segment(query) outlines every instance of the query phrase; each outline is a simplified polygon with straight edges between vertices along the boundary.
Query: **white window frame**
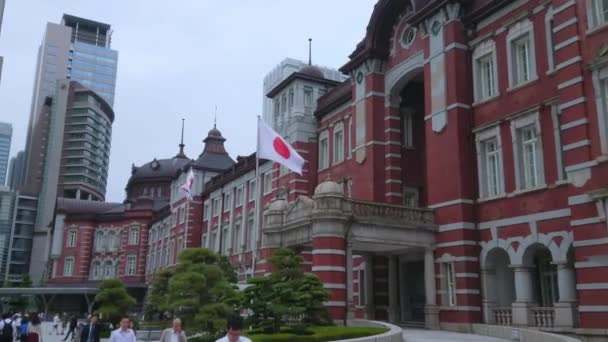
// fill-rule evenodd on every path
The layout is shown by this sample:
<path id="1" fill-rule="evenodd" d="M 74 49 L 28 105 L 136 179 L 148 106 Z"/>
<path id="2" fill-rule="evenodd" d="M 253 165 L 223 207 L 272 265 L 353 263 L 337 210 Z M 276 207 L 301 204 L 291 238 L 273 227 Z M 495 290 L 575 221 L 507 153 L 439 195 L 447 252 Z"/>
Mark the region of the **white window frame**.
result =
<path id="1" fill-rule="evenodd" d="M 139 242 L 139 226 L 135 225 L 133 225 L 129 227 L 129 234 L 128 241 L 129 245 L 137 245 Z"/>
<path id="2" fill-rule="evenodd" d="M 77 230 L 73 228 L 69 230 L 67 239 L 66 243 L 66 247 L 76 247 L 77 239 Z"/>
<path id="3" fill-rule="evenodd" d="M 505 195 L 504 163 L 503 159 L 502 144 L 499 124 L 476 133 L 475 141 L 476 140 L 478 174 L 479 196 L 481 199 L 485 199 L 499 197 Z M 495 140 L 497 145 L 497 151 L 495 152 L 498 158 L 497 169 L 497 193 L 491 194 L 489 190 L 488 177 L 488 155 L 486 149 L 486 144 L 491 140 Z"/>
<path id="4" fill-rule="evenodd" d="M 608 20 L 600 14 L 604 11 L 608 10 L 608 9 L 603 8 L 602 0 L 587 0 L 587 6 L 588 28 L 590 31 L 605 25 L 608 24 Z"/>
<path id="5" fill-rule="evenodd" d="M 118 235 L 115 231 L 111 230 L 107 233 L 107 246 L 109 251 L 117 251 L 118 249 L 118 242 L 119 240 Z"/>
<path id="6" fill-rule="evenodd" d="M 116 264 L 110 260 L 108 260 L 103 263 L 103 279 L 106 279 L 111 278 L 116 276 Z"/>
<path id="7" fill-rule="evenodd" d="M 219 197 L 216 197 L 212 199 L 212 216 L 214 217 L 219 215 L 220 209 L 220 204 Z"/>
<path id="8" fill-rule="evenodd" d="M 349 161 L 352 157 L 352 153 L 353 145 L 352 146 L 353 138 L 353 121 L 352 116 L 349 116 L 348 125 L 348 144 L 347 159 L 349 159 Z"/>
<path id="9" fill-rule="evenodd" d="M 206 200 L 204 203 L 203 220 L 205 220 L 209 219 L 210 211 L 210 204 L 209 200 Z"/>
<path id="10" fill-rule="evenodd" d="M 419 205 L 419 191 L 417 188 L 405 186 L 403 188 L 403 205 L 405 206 L 414 207 L 418 207 Z M 408 203 L 407 198 L 412 198 L 413 203 Z"/>
<path id="11" fill-rule="evenodd" d="M 180 224 L 183 224 L 185 221 L 186 214 L 184 205 L 179 208 L 180 213 L 179 218 Z"/>
<path id="12" fill-rule="evenodd" d="M 400 109 L 400 113 L 402 134 L 402 141 L 403 147 L 408 148 L 414 148 L 413 135 L 413 117 L 415 113 L 414 108 L 408 107 L 404 107 Z"/>
<path id="13" fill-rule="evenodd" d="M 102 263 L 98 260 L 94 260 L 91 267 L 91 271 L 90 278 L 93 280 L 98 280 L 102 278 L 103 274 L 103 268 Z"/>
<path id="14" fill-rule="evenodd" d="M 223 212 L 228 212 L 231 210 L 232 204 L 232 196 L 231 192 L 227 192 L 223 194 L 224 208 Z"/>
<path id="15" fill-rule="evenodd" d="M 457 289 L 456 276 L 454 264 L 453 262 L 446 262 L 442 264 L 443 268 L 443 272 L 445 293 L 445 297 L 444 305 L 452 307 L 457 305 L 457 294 L 456 296 Z"/>
<path id="16" fill-rule="evenodd" d="M 246 248 L 247 251 L 251 251 L 254 247 L 255 243 L 255 236 L 254 238 L 255 232 L 255 219 L 253 215 L 254 214 L 251 214 L 247 216 L 247 233 L 248 231 L 247 238 L 247 243 L 248 241 Z"/>
<path id="17" fill-rule="evenodd" d="M 334 125 L 332 137 L 333 142 L 332 143 L 332 164 L 334 165 L 344 162 L 344 124 L 340 121 Z M 340 142 L 337 141 L 338 133 L 342 137 Z"/>
<path id="18" fill-rule="evenodd" d="M 241 185 L 237 187 L 235 191 L 235 208 L 241 207 L 243 205 L 244 191 L 244 187 L 245 186 Z"/>
<path id="19" fill-rule="evenodd" d="M 105 250 L 106 248 L 106 238 L 105 233 L 101 230 L 97 230 L 95 233 L 95 251 L 100 252 Z"/>
<path id="20" fill-rule="evenodd" d="M 126 275 L 134 275 L 136 274 L 137 262 L 137 256 L 134 254 L 129 254 L 126 261 L 125 270 Z"/>
<path id="21" fill-rule="evenodd" d="M 329 168 L 329 134 L 327 130 L 323 130 L 319 135 L 318 158 L 318 170 L 323 170 Z M 323 141 L 325 141 L 325 146 L 323 146 Z"/>
<path id="22" fill-rule="evenodd" d="M 255 200 L 256 194 L 256 181 L 255 179 L 248 181 L 248 201 L 251 202 Z"/>
<path id="23" fill-rule="evenodd" d="M 241 236 L 243 228 L 242 222 L 243 222 L 241 218 L 239 218 L 235 220 L 233 227 L 232 248 L 233 254 L 237 254 L 241 249 L 242 244 L 241 241 Z"/>
<path id="24" fill-rule="evenodd" d="M 608 155 L 608 57 L 604 57 L 604 60 L 601 65 L 592 72 L 592 76 L 596 102 L 596 110 L 598 117 L 598 125 L 602 155 Z"/>
<path id="25" fill-rule="evenodd" d="M 547 73 L 553 72 L 555 67 L 555 45 L 553 32 L 554 26 L 554 18 L 553 7 L 550 6 L 547 10 L 545 17 L 545 29 L 546 37 L 545 37 L 547 44 L 547 56 L 548 68 Z"/>
<path id="26" fill-rule="evenodd" d="M 307 107 L 313 107 L 314 97 L 314 90 L 312 87 L 308 86 L 304 86 L 303 89 L 303 96 L 304 106 Z"/>
<path id="27" fill-rule="evenodd" d="M 74 269 L 75 263 L 75 257 L 73 256 L 68 256 L 64 258 L 63 271 L 63 276 L 65 277 L 69 277 L 73 276 Z M 70 265 L 69 267 L 67 266 Z"/>
<path id="28" fill-rule="evenodd" d="M 535 46 L 535 41 L 533 24 L 529 19 L 525 19 L 511 26 L 507 35 L 507 48 L 509 84 L 510 89 L 517 88 L 534 81 L 538 78 L 537 73 Z M 514 43 L 525 36 L 529 36 L 528 49 L 528 56 L 527 60 L 528 64 L 528 79 L 524 81 L 520 81 L 516 80 L 516 74 L 520 69 L 516 64 L 517 57 L 514 52 Z"/>
<path id="29" fill-rule="evenodd" d="M 473 63 L 474 97 L 477 103 L 490 100 L 499 96 L 498 70 L 496 46 L 494 40 L 488 39 L 477 46 L 473 53 Z M 490 60 L 492 69 L 491 72 L 491 84 L 489 88 L 485 87 L 489 84 L 485 79 L 481 64 L 485 60 Z"/>
<path id="30" fill-rule="evenodd" d="M 516 189 L 520 191 L 525 190 L 529 190 L 543 187 L 545 185 L 544 164 L 543 152 L 542 135 L 538 112 L 534 112 L 517 118 L 511 121 L 511 134 L 513 147 L 515 170 Z M 523 143 L 520 136 L 522 130 L 532 125 L 536 131 L 538 147 L 538 153 L 536 163 L 537 183 L 534 187 L 526 186 L 525 181 L 525 174 L 523 158 Z"/>
<path id="31" fill-rule="evenodd" d="M 263 194 L 266 195 L 271 193 L 272 191 L 272 171 L 267 171 L 269 172 L 264 173 L 263 178 Z"/>

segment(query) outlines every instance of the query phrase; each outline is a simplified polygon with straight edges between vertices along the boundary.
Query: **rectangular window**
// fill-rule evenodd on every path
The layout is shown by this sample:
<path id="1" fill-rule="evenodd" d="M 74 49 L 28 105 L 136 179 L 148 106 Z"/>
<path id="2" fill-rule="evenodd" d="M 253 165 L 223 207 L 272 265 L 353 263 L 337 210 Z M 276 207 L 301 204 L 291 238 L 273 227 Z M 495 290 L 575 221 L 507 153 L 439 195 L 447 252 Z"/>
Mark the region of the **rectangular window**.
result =
<path id="1" fill-rule="evenodd" d="M 288 105 L 290 112 L 293 108 L 294 104 L 294 91 L 295 90 L 291 89 L 289 90 Z"/>
<path id="2" fill-rule="evenodd" d="M 533 62 L 531 59 L 531 44 L 530 33 L 527 33 L 511 42 L 512 56 L 513 66 L 512 64 L 513 80 L 513 86 L 524 83 L 532 79 L 531 74 L 531 63 Z"/>
<path id="3" fill-rule="evenodd" d="M 455 272 L 453 263 L 443 263 L 444 271 L 444 277 L 445 292 L 446 300 L 445 304 L 448 306 L 456 306 L 456 289 Z"/>
<path id="4" fill-rule="evenodd" d="M 285 94 L 282 96 L 281 103 L 281 112 L 282 114 L 286 114 L 287 110 L 287 96 Z"/>
<path id="5" fill-rule="evenodd" d="M 213 216 L 217 216 L 219 213 L 219 198 L 214 198 L 212 201 L 212 210 Z"/>
<path id="6" fill-rule="evenodd" d="M 344 141 L 343 130 L 344 129 L 340 128 L 334 130 L 333 141 L 333 163 L 336 164 L 342 162 L 344 159 Z"/>
<path id="7" fill-rule="evenodd" d="M 590 18 L 590 28 L 592 28 L 603 25 L 608 23 L 608 0 L 591 0 L 592 3 L 592 7 L 590 11 L 592 18 Z"/>
<path id="8" fill-rule="evenodd" d="M 129 275 L 135 275 L 136 273 L 136 256 L 134 255 L 128 255 L 127 257 L 126 270 L 126 274 Z"/>
<path id="9" fill-rule="evenodd" d="M 419 194 L 418 189 L 410 187 L 404 187 L 403 190 L 403 204 L 404 206 L 413 207 L 418 207 L 419 205 Z"/>
<path id="10" fill-rule="evenodd" d="M 263 180 L 263 191 L 264 195 L 271 193 L 272 189 L 272 171 L 271 171 L 264 173 Z"/>
<path id="11" fill-rule="evenodd" d="M 254 236 L 254 231 L 255 227 L 254 226 L 254 219 L 253 215 L 248 216 L 247 227 L 247 231 L 248 229 L 247 235 L 248 243 L 247 247 L 248 251 L 253 249 L 255 237 Z"/>
<path id="12" fill-rule="evenodd" d="M 328 145 L 328 138 L 326 137 L 319 140 L 319 170 L 321 170 L 325 169 L 329 166 Z"/>
<path id="13" fill-rule="evenodd" d="M 235 203 L 235 207 L 240 207 L 243 203 L 243 186 L 239 186 L 236 190 Z"/>
<path id="14" fill-rule="evenodd" d="M 256 193 L 256 182 L 255 180 L 251 180 L 249 183 L 249 201 L 253 201 L 255 199 Z"/>
<path id="15" fill-rule="evenodd" d="M 304 106 L 307 107 L 312 107 L 313 105 L 313 89 L 310 87 L 304 87 Z"/>
<path id="16" fill-rule="evenodd" d="M 483 156 L 482 154 L 482 170 L 484 186 L 482 187 L 485 197 L 491 197 L 496 196 L 502 193 L 502 180 L 500 174 L 501 165 L 500 150 L 497 138 L 495 137 L 481 142 Z"/>
<path id="17" fill-rule="evenodd" d="M 228 243 L 228 229 L 229 223 L 225 223 L 222 227 L 221 235 L 222 233 L 221 242 L 221 254 L 223 255 L 225 255 L 229 254 L 227 252 L 229 248 Z"/>
<path id="18" fill-rule="evenodd" d="M 232 201 L 231 194 L 232 193 L 225 193 L 224 196 L 224 212 L 229 212 L 232 206 L 231 199 Z"/>
<path id="19" fill-rule="evenodd" d="M 134 226 L 130 228 L 129 233 L 129 243 L 130 245 L 134 245 L 138 244 L 139 240 L 139 228 L 135 226 Z"/>
<path id="20" fill-rule="evenodd" d="M 403 146 L 407 148 L 414 148 L 413 141 L 413 118 L 414 112 L 413 108 L 402 108 L 401 112 L 402 112 L 402 127 Z"/>
<path id="21" fill-rule="evenodd" d="M 182 251 L 184 248 L 183 239 L 184 238 L 180 237 L 179 236 L 177 244 L 177 248 L 178 252 Z"/>
<path id="22" fill-rule="evenodd" d="M 485 99 L 490 98 L 496 95 L 495 65 L 494 60 L 493 53 L 490 53 L 477 59 L 477 73 L 478 90 L 478 101 Z"/>
<path id="23" fill-rule="evenodd" d="M 77 231 L 74 229 L 73 229 L 69 231 L 68 236 L 67 243 L 67 247 L 75 247 L 76 245 Z"/>
<path id="24" fill-rule="evenodd" d="M 73 275 L 74 265 L 74 257 L 73 257 L 69 256 L 71 257 L 67 257 L 64 259 L 63 272 L 63 276 L 68 277 Z"/>
<path id="25" fill-rule="evenodd" d="M 180 224 L 183 224 L 185 221 L 186 216 L 185 207 L 181 207 L 180 209 L 179 207 L 180 213 Z"/>
<path id="26" fill-rule="evenodd" d="M 352 144 L 353 140 L 353 124 L 352 117 L 349 121 L 348 128 L 348 145 L 347 158 L 350 159 L 351 159 L 353 146 Z"/>
<path id="27" fill-rule="evenodd" d="M 232 249 L 235 254 L 240 252 L 242 243 L 241 242 L 241 228 L 242 222 L 239 220 L 234 223 L 232 245 Z"/>
<path id="28" fill-rule="evenodd" d="M 209 218 L 209 209 L 210 211 L 209 205 L 209 201 L 205 201 L 204 206 L 204 208 L 203 219 L 206 220 Z"/>
<path id="29" fill-rule="evenodd" d="M 523 171 L 523 184 L 524 188 L 531 188 L 539 185 L 539 169 L 538 154 L 540 153 L 538 143 L 538 136 L 534 125 L 529 125 L 519 129 L 519 133 L 521 144 L 521 150 L 522 154 L 521 156 Z"/>

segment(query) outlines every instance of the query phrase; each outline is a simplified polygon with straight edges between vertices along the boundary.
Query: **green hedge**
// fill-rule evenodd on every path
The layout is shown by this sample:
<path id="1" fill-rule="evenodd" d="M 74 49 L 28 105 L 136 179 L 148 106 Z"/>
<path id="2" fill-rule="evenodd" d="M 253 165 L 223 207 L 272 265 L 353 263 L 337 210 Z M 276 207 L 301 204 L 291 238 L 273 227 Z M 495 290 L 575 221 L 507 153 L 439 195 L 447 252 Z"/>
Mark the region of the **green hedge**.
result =
<path id="1" fill-rule="evenodd" d="M 311 328 L 311 334 L 301 335 L 285 332 L 278 334 L 244 334 L 254 342 L 324 342 L 378 335 L 389 330 L 385 328 L 371 327 L 354 327 L 332 326 L 326 326 L 324 327 L 315 327 Z M 190 342 L 213 342 L 218 338 L 204 337 L 195 337 L 187 340 Z"/>

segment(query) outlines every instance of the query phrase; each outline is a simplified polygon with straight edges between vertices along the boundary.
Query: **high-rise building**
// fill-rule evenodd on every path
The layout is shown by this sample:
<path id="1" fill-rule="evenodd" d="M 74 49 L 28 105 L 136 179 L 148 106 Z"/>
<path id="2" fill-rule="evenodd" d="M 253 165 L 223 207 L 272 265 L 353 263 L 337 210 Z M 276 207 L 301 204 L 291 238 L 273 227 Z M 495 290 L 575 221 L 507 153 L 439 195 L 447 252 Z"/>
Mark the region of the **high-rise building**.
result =
<path id="1" fill-rule="evenodd" d="M 12 136 L 12 124 L 0 122 L 0 185 L 4 185 L 7 173 L 9 156 Z"/>
<path id="2" fill-rule="evenodd" d="M 0 279 L 4 279 L 7 270 L 9 249 L 9 243 L 11 234 L 13 219 L 13 210 L 15 195 L 8 187 L 0 186 Z"/>
<path id="3" fill-rule="evenodd" d="M 1 32 L 3 17 L 5 4 L 5 0 L 0 0 L 0 30 Z M 1 55 L 0 58 L 0 79 L 1 81 L 2 69 L 3 62 L 3 58 Z"/>
<path id="4" fill-rule="evenodd" d="M 64 14 L 60 24 L 48 23 L 38 53 L 28 132 L 25 151 L 25 171 L 23 191 L 38 197 L 38 207 L 33 234 L 31 261 L 29 271 L 34 281 L 43 278 L 47 260 L 49 244 L 48 233 L 53 214 L 56 198 L 64 196 L 90 200 L 104 200 L 110 147 L 111 125 L 114 117 L 113 108 L 117 66 L 118 52 L 111 49 L 111 25 L 92 20 Z"/>
<path id="5" fill-rule="evenodd" d="M 6 184 L 11 190 L 19 190 L 23 186 L 25 169 L 24 168 L 24 151 L 19 151 L 15 156 L 10 159 L 9 163 L 8 174 Z"/>
<path id="6" fill-rule="evenodd" d="M 17 283 L 21 281 L 30 268 L 31 260 L 31 255 L 34 233 L 34 229 L 38 204 L 38 199 L 34 196 L 21 193 L 18 191 L 14 193 L 14 202 L 12 206 L 12 220 L 7 252 L 7 270 L 4 275 L 4 281 L 11 283 Z M 37 277 L 36 281 L 40 280 Z"/>

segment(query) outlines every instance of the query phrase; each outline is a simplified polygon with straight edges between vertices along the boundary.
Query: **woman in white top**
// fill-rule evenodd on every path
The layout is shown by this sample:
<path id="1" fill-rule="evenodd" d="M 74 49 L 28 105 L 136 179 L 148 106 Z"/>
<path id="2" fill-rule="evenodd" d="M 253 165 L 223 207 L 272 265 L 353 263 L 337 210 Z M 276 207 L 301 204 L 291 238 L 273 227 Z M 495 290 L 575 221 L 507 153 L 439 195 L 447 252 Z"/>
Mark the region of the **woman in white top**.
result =
<path id="1" fill-rule="evenodd" d="M 41 323 L 40 319 L 38 315 L 34 313 L 33 313 L 31 314 L 30 315 L 30 321 L 28 322 L 28 326 L 27 330 L 28 334 L 26 337 L 26 342 L 43 342 L 42 339 L 43 334 L 42 333 Z"/>

